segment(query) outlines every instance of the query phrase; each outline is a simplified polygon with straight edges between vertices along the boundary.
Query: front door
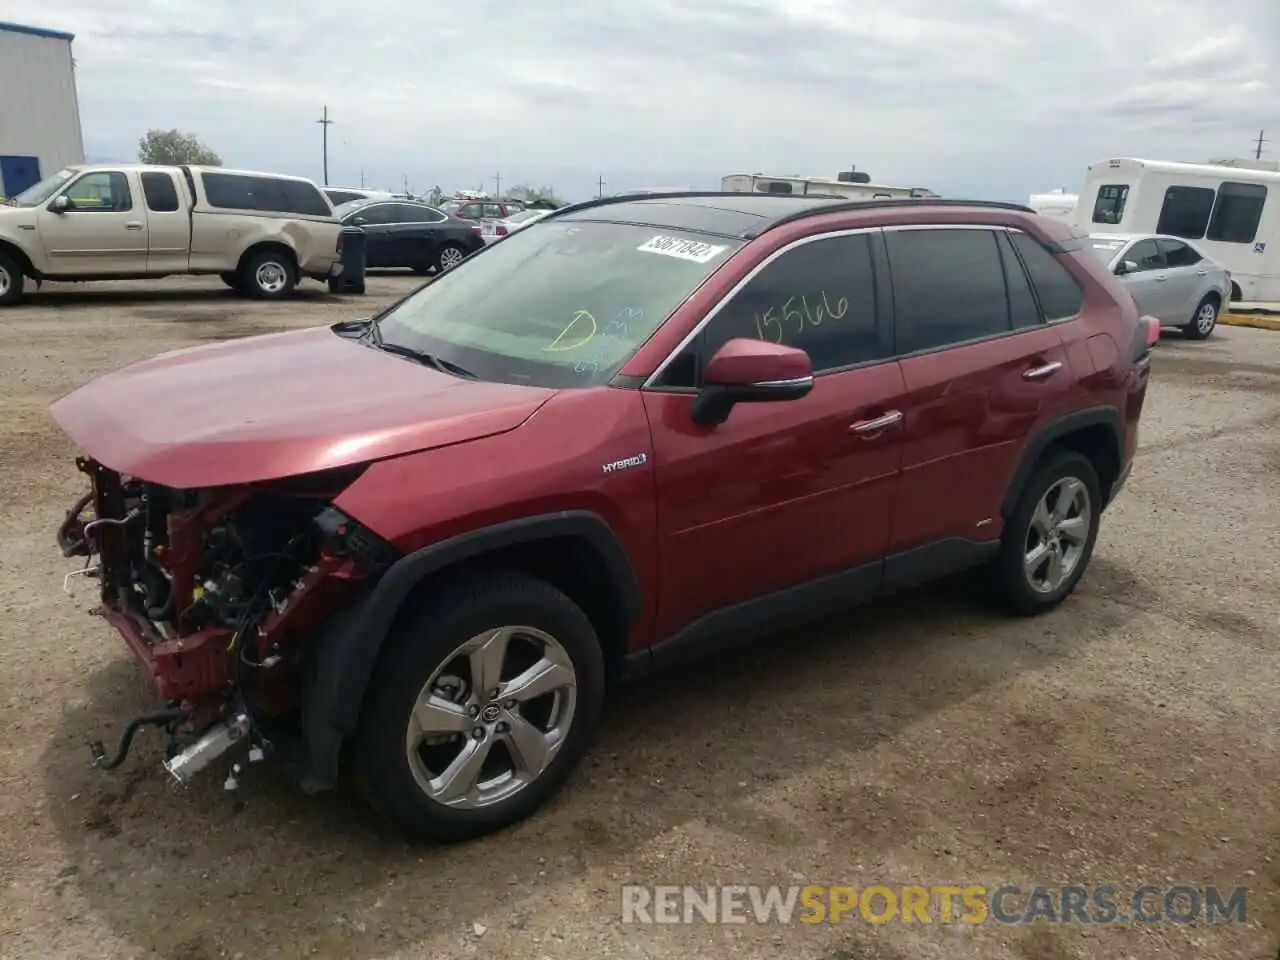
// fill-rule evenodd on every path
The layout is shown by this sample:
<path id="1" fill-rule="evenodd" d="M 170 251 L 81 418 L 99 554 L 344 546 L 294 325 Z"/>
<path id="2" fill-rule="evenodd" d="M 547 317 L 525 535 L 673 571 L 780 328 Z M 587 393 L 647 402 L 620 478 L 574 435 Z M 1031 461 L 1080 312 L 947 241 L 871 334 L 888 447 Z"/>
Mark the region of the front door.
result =
<path id="1" fill-rule="evenodd" d="M 134 198 L 129 179 L 122 171 L 92 171 L 75 178 L 39 213 L 37 224 L 39 241 L 45 249 L 51 275 L 85 276 L 142 273 L 147 269 L 148 241 L 146 214 L 139 198 Z M 56 211 L 51 208 L 59 197 L 66 197 L 69 203 L 65 210 Z"/>
<path id="2" fill-rule="evenodd" d="M 349 223 L 361 227 L 365 235 L 366 266 L 370 268 L 382 268 L 399 266 L 396 254 L 396 240 L 392 228 L 395 218 L 394 209 L 396 205 L 391 203 L 374 203 L 357 209 L 350 216 Z"/>
<path id="3" fill-rule="evenodd" d="M 1168 267 L 1165 256 L 1153 238 L 1136 241 L 1120 258 L 1134 265 L 1122 275 L 1122 282 L 1133 297 L 1142 313 L 1156 317 L 1166 323 L 1183 323 L 1185 319 L 1178 319 L 1174 297 L 1170 292 Z"/>
<path id="4" fill-rule="evenodd" d="M 836 574 L 859 570 L 839 584 L 842 600 L 853 603 L 877 589 L 900 462 L 900 411 L 903 386 L 882 304 L 877 304 L 868 234 L 816 239 L 793 247 L 769 264 L 723 306 L 700 335 L 644 395 L 653 436 L 660 550 L 659 635 L 671 634 L 706 614 L 775 593 L 784 610 L 790 590 Z M 727 340 L 739 337 L 765 339 L 806 349 L 813 361 L 816 385 L 809 395 L 793 402 L 736 405 L 724 423 L 710 427 L 695 425 L 690 415 L 701 365 Z"/>
<path id="5" fill-rule="evenodd" d="M 1013 243 L 1005 230 L 948 228 L 886 230 L 902 370 L 906 387 L 901 490 L 893 511 L 891 552 L 901 555 L 913 550 L 915 559 L 889 565 L 885 575 L 895 587 L 926 579 L 928 562 L 962 555 L 973 544 L 998 538 L 1001 527 L 999 508 L 1027 437 L 1059 405 L 1072 383 L 1072 373 L 1058 324 L 1046 322 Z M 1036 243 L 1030 236 L 1018 234 L 1022 241 Z"/>

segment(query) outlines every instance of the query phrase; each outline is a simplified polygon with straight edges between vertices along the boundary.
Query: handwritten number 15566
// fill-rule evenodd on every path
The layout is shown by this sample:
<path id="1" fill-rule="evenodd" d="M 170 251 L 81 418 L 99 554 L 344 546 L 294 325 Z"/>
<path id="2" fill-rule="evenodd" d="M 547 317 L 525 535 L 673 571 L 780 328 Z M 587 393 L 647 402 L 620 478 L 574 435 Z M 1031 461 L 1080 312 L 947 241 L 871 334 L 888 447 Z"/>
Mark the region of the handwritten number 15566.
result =
<path id="1" fill-rule="evenodd" d="M 779 307 L 772 307 L 760 314 L 754 315 L 759 338 L 781 343 L 789 330 L 799 335 L 808 326 L 820 326 L 825 318 L 839 320 L 846 315 L 848 308 L 848 299 L 840 296 L 833 307 L 826 292 L 822 291 L 813 297 L 799 296 L 790 298 Z M 767 335 L 769 330 L 777 331 L 771 336 Z"/>

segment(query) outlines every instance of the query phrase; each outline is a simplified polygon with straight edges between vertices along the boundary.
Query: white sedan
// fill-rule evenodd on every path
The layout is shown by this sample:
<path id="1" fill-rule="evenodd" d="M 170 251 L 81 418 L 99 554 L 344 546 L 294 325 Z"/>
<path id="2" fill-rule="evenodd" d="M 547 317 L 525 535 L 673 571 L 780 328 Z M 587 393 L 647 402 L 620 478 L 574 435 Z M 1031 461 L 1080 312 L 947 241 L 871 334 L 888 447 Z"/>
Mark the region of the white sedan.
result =
<path id="1" fill-rule="evenodd" d="M 485 220 L 480 223 L 481 234 L 486 244 L 495 242 L 541 219 L 553 211 L 540 209 L 531 209 L 514 213 L 504 219 Z"/>

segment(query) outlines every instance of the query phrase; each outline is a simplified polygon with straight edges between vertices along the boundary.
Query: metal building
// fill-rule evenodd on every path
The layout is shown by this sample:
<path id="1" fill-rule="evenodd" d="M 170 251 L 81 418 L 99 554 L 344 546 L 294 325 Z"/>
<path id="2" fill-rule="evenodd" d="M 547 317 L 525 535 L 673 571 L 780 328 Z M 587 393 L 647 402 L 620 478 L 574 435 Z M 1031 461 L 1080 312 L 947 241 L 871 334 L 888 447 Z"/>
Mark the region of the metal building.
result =
<path id="1" fill-rule="evenodd" d="M 84 163 L 85 157 L 72 53 L 73 34 L 0 21 L 0 197 L 12 196 L 67 165 Z"/>

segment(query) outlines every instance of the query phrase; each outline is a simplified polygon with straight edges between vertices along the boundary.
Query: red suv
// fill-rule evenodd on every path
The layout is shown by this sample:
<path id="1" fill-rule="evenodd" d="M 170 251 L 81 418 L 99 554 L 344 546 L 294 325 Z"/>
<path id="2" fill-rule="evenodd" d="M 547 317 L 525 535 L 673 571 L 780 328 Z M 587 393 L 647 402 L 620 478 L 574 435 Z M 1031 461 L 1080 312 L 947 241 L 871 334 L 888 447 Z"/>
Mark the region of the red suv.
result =
<path id="1" fill-rule="evenodd" d="M 102 615 L 122 635 L 167 706 L 130 724 L 113 759 L 95 744 L 98 766 L 118 766 L 140 724 L 163 725 L 171 737 L 166 769 L 183 782 L 229 748 L 286 759 L 307 791 L 331 787 L 343 757 L 375 807 L 410 833 L 439 840 L 477 836 L 527 816 L 560 787 L 594 736 L 610 682 L 966 568 L 980 568 L 1014 614 L 1046 612 L 1072 591 L 1090 559 L 1101 515 L 1129 475 L 1157 330 L 1071 228 L 1014 205 L 936 201 L 849 202 L 769 195 L 685 194 L 599 200 L 562 209 L 477 254 L 371 319 L 180 350 L 110 373 L 56 402 L 51 412 L 80 449 L 92 490 L 69 514 L 58 539 L 100 582 Z"/>

